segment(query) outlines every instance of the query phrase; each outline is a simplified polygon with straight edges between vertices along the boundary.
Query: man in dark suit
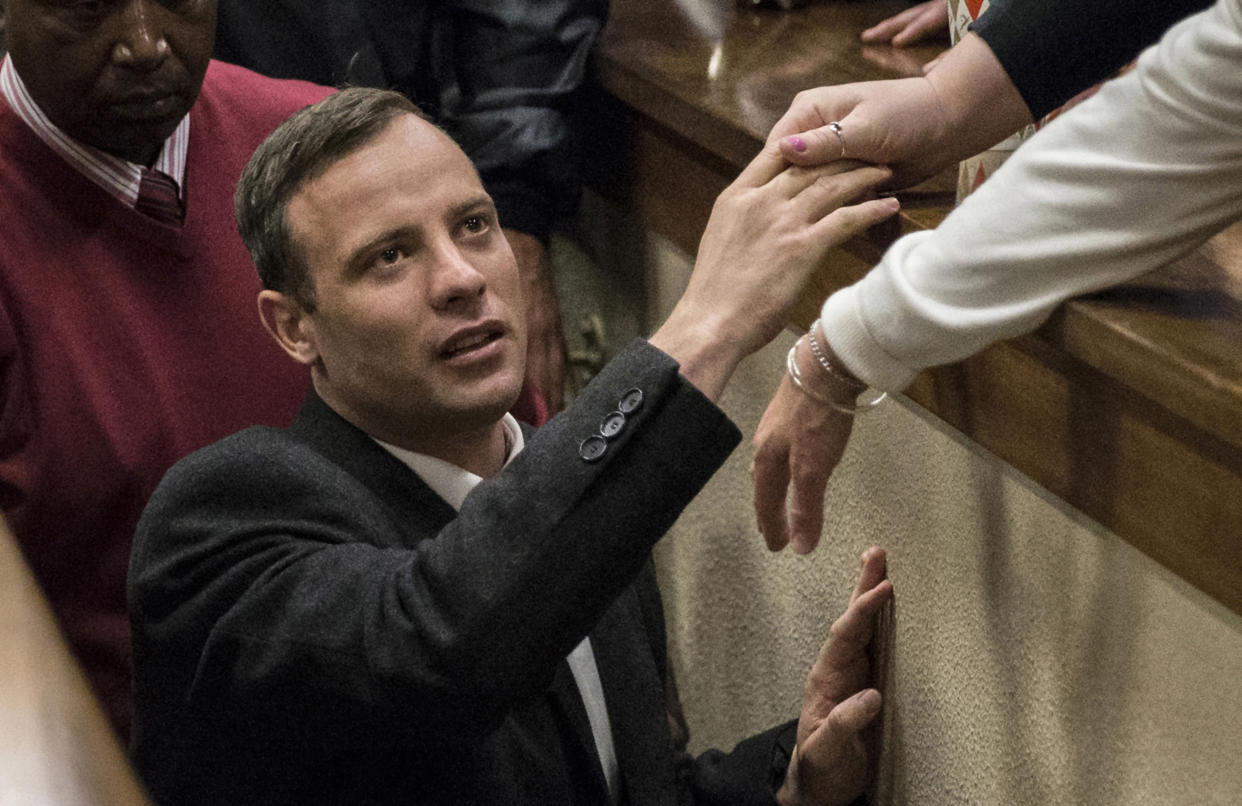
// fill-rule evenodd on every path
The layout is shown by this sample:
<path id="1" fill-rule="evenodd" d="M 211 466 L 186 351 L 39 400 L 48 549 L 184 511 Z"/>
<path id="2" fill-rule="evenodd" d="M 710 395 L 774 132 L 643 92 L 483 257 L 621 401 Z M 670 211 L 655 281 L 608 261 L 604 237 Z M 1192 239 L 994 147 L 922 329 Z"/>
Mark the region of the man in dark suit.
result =
<path id="1" fill-rule="evenodd" d="M 135 761 L 155 797 L 162 803 L 439 803 L 470 804 L 845 803 L 860 792 L 866 763 L 858 735 L 880 709 L 864 654 L 875 615 L 892 594 L 879 549 L 866 553 L 858 587 L 810 674 L 801 720 L 742 742 L 734 751 L 691 758 L 675 749 L 669 727 L 663 620 L 649 550 L 739 441 L 738 431 L 713 404 L 739 361 L 774 336 L 806 276 L 826 250 L 895 210 L 885 200 L 840 207 L 887 176 L 886 170 L 838 165 L 790 172 L 775 152 L 762 153 L 717 202 L 689 288 L 661 330 L 623 351 L 562 415 L 537 431 L 524 431 L 506 413 L 522 383 L 525 321 L 518 272 L 491 203 L 466 155 L 396 92 L 347 90 L 296 114 L 259 147 L 236 193 L 239 225 L 265 285 L 258 302 L 264 323 L 292 358 L 310 367 L 313 389 L 291 429 L 251 428 L 191 456 L 170 471 L 140 521 L 131 563 L 130 596 L 135 637 Z"/>

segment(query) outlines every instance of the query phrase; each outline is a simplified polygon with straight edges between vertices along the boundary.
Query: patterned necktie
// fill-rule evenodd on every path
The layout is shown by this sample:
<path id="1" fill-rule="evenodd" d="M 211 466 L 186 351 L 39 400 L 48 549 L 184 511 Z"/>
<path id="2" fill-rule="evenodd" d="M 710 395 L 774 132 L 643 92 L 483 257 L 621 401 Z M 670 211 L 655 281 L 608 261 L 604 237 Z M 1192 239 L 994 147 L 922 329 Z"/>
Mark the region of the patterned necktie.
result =
<path id="1" fill-rule="evenodd" d="M 184 220 L 184 208 L 178 193 L 177 185 L 171 177 L 157 170 L 144 168 L 135 209 L 163 223 L 180 227 Z"/>

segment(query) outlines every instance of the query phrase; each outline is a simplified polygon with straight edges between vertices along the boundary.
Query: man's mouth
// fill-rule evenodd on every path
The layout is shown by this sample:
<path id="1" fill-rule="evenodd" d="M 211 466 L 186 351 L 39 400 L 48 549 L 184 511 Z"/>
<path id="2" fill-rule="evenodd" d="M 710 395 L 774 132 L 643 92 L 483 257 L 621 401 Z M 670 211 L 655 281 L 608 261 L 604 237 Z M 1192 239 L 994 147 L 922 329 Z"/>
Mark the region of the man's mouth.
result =
<path id="1" fill-rule="evenodd" d="M 183 89 L 177 81 L 170 78 L 154 75 L 141 83 L 119 83 L 111 87 L 102 105 L 119 117 L 140 118 L 156 118 L 183 111 L 185 106 Z"/>
<path id="2" fill-rule="evenodd" d="M 461 335 L 451 340 L 440 353 L 445 358 L 453 358 L 479 349 L 501 338 L 503 332 L 498 328 L 488 328 Z"/>

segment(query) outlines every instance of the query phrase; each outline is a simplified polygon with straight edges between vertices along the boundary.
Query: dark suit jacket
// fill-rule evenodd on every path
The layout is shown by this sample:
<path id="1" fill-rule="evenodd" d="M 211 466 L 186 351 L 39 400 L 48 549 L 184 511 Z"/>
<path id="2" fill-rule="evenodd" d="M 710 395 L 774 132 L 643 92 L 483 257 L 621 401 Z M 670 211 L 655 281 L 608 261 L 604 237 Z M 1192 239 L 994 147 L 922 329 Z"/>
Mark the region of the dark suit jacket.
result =
<path id="1" fill-rule="evenodd" d="M 692 760 L 672 747 L 666 716 L 664 621 L 648 551 L 736 445 L 740 435 L 727 418 L 681 378 L 669 357 L 638 341 L 614 360 L 565 413 L 531 436 L 524 451 L 496 478 L 482 482 L 456 513 L 405 466 L 312 394 L 290 429 L 252 428 L 190 456 L 171 470 L 148 505 L 135 539 L 129 579 L 135 650 L 135 763 L 160 803 L 301 803 L 604 804 L 604 782 L 582 704 L 564 658 L 589 632 L 604 687 L 627 803 L 772 803 L 772 781 L 782 777 L 791 735 L 787 725 L 742 743 L 729 755 L 713 752 Z M 616 409 L 630 409 L 619 433 L 600 443 L 600 423 Z"/>

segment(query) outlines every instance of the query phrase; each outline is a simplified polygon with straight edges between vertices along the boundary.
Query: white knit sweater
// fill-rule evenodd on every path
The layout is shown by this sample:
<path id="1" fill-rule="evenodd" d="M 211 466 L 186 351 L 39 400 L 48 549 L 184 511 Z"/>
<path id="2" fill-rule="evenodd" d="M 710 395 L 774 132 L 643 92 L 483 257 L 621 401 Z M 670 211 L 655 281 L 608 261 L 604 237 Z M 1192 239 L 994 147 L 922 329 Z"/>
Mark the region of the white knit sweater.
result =
<path id="1" fill-rule="evenodd" d="M 993 342 L 1031 331 L 1067 298 L 1124 281 L 1176 259 L 1242 216 L 1242 0 L 1218 0 L 1215 6 L 1172 27 L 1158 43 L 1142 55 L 1135 70 L 1107 84 L 1095 96 L 1056 119 L 1023 146 L 935 230 L 907 235 L 894 244 L 875 268 L 859 282 L 832 295 L 823 305 L 822 320 L 827 340 L 849 369 L 874 387 L 895 392 L 907 386 L 920 369 L 965 358 Z"/>

